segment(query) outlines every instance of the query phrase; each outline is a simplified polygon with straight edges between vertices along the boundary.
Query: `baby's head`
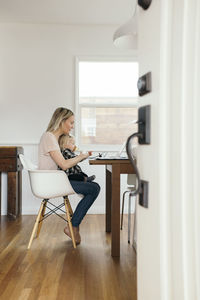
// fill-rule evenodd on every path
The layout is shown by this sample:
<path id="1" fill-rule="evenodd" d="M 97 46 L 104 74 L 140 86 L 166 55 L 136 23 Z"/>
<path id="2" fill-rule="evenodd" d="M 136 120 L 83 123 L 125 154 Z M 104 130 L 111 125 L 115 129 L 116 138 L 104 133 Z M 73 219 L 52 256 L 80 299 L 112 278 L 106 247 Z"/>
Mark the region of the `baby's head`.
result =
<path id="1" fill-rule="evenodd" d="M 71 150 L 71 151 L 75 151 L 76 148 L 75 143 L 74 137 L 69 135 L 63 135 L 59 138 L 58 142 L 59 142 L 60 149 L 63 150 L 67 148 Z"/>

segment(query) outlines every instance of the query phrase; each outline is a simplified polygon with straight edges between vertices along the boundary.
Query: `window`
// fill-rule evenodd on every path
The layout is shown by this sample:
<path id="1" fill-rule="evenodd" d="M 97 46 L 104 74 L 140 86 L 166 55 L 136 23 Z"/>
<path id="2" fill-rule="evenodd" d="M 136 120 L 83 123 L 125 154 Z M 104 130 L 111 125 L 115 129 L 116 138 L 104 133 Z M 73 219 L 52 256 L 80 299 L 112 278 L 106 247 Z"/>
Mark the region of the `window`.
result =
<path id="1" fill-rule="evenodd" d="M 77 143 L 81 149 L 102 150 L 116 150 L 123 142 L 127 140 L 128 136 L 137 130 L 137 125 L 132 122 L 137 119 L 137 100 L 138 94 L 137 90 L 138 68 L 138 63 L 131 61 L 83 61 L 79 60 L 77 63 L 78 76 L 77 77 L 77 90 L 76 119 L 81 121 L 76 123 L 76 138 L 78 137 Z"/>

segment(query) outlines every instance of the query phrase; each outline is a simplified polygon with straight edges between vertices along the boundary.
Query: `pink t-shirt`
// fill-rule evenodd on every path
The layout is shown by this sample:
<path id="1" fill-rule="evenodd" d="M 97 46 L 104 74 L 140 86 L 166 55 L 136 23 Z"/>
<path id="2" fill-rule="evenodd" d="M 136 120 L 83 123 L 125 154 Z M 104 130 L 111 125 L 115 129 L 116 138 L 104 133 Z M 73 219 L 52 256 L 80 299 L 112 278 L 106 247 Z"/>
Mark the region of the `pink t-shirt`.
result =
<path id="1" fill-rule="evenodd" d="M 57 140 L 54 134 L 50 132 L 44 132 L 40 140 L 38 152 L 38 159 L 39 169 L 44 170 L 56 170 L 59 168 L 51 157 L 49 152 L 52 151 L 59 150 L 60 152 L 60 148 Z"/>

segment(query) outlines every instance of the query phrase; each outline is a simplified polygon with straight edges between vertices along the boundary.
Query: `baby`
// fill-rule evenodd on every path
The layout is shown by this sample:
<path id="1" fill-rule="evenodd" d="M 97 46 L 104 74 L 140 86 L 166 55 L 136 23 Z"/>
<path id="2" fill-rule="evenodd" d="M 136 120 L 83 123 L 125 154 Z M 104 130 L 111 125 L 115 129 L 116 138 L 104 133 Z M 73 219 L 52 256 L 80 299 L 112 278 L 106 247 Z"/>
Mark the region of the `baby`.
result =
<path id="1" fill-rule="evenodd" d="M 59 144 L 61 151 L 62 154 L 65 159 L 67 159 L 75 157 L 77 155 L 73 152 L 76 150 L 75 141 L 73 137 L 69 135 L 62 135 L 59 139 Z M 65 172 L 70 180 L 90 182 L 94 180 L 97 177 L 94 175 L 88 177 L 88 175 L 84 173 L 78 164 L 66 170 L 65 171 Z M 89 152 L 90 155 L 93 153 Z"/>

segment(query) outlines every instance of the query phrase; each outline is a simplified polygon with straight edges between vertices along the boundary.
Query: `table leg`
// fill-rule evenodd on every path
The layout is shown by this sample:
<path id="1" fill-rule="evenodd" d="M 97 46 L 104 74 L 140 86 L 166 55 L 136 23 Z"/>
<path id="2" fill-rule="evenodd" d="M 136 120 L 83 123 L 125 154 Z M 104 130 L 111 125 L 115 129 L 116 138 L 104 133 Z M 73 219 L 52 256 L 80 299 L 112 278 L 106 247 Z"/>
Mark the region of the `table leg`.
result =
<path id="1" fill-rule="evenodd" d="M 111 229 L 112 227 L 111 234 L 111 255 L 114 257 L 119 257 L 120 255 L 120 164 L 113 164 L 112 167 L 112 192 L 111 211 Z"/>
<path id="2" fill-rule="evenodd" d="M 1 216 L 1 171 L 0 173 L 0 218 Z"/>
<path id="3" fill-rule="evenodd" d="M 8 172 L 8 184 L 7 203 L 7 216 L 13 219 L 16 219 L 18 215 L 18 200 L 19 202 L 18 195 L 18 172 Z"/>
<path id="4" fill-rule="evenodd" d="M 22 171 L 20 171 L 22 170 L 18 171 L 18 215 L 20 216 L 22 213 Z"/>
<path id="5" fill-rule="evenodd" d="M 106 169 L 106 221 L 105 219 L 106 223 L 106 232 L 111 232 L 111 172 Z"/>

